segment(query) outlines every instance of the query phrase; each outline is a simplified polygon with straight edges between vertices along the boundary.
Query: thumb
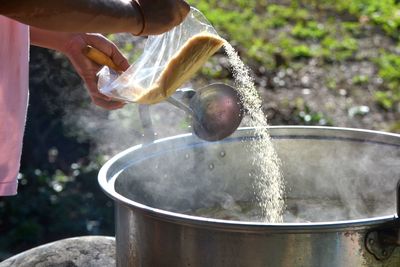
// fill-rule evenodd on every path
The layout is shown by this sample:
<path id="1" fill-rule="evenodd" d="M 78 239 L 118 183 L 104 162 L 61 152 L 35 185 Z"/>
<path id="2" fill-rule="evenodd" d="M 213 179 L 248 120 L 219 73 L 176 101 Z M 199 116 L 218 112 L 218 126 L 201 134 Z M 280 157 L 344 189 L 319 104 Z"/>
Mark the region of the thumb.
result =
<path id="1" fill-rule="evenodd" d="M 181 17 L 181 21 L 179 22 L 181 22 L 185 19 L 187 15 L 190 11 L 190 5 L 185 1 L 182 0 L 178 1 L 178 10 L 180 11 L 178 11 Z"/>

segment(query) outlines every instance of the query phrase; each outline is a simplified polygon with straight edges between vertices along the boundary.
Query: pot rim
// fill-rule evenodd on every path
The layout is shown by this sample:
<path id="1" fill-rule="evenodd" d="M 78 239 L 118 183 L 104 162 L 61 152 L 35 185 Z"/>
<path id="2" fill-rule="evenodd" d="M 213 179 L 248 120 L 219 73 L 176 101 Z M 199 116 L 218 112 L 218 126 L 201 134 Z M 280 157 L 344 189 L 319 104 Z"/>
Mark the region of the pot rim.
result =
<path id="1" fill-rule="evenodd" d="M 124 169 L 119 170 L 111 178 L 107 179 L 107 173 L 111 166 L 124 156 L 135 151 L 157 144 L 165 142 L 170 142 L 178 139 L 196 137 L 190 133 L 187 133 L 156 140 L 147 144 L 140 144 L 129 148 L 116 154 L 103 165 L 100 170 L 98 176 L 98 182 L 104 192 L 115 201 L 116 204 L 121 204 L 126 207 L 132 208 L 146 216 L 153 217 L 158 219 L 183 225 L 187 225 L 225 230 L 229 230 L 234 229 L 239 231 L 250 232 L 256 230 L 261 230 L 266 231 L 273 230 L 294 231 L 304 230 L 305 232 L 318 230 L 325 231 L 329 230 L 336 231 L 340 228 L 347 232 L 349 229 L 368 228 L 380 225 L 391 225 L 395 223 L 400 225 L 400 220 L 399 216 L 395 214 L 391 215 L 351 220 L 330 221 L 302 223 L 273 223 L 246 221 L 227 220 L 201 217 L 197 216 L 168 211 L 145 205 L 127 198 L 115 191 L 114 184 L 118 176 Z M 280 131 L 290 130 L 292 129 L 309 131 L 310 130 L 323 130 L 331 132 L 337 131 L 342 133 L 355 132 L 368 135 L 381 136 L 392 138 L 398 142 L 394 143 L 387 143 L 375 138 L 370 142 L 399 146 L 400 149 L 400 134 L 371 130 L 353 128 L 318 126 L 268 126 L 264 128 Z M 240 127 L 237 132 L 253 131 L 254 127 Z M 236 137 L 229 137 L 219 142 L 223 142 Z M 197 143 L 205 143 L 207 142 L 199 139 Z M 273 139 L 280 135 L 271 134 Z M 333 137 L 333 139 L 339 139 L 343 137 Z M 308 137 L 313 137 L 313 135 L 308 135 Z M 355 137 L 354 140 L 359 140 Z"/>

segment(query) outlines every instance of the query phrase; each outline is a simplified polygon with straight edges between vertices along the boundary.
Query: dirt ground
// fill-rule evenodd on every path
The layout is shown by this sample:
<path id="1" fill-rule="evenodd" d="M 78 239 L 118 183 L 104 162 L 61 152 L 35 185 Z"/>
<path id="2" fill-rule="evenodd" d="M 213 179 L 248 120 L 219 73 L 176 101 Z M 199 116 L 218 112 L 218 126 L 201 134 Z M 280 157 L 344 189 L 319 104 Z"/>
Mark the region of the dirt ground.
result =
<path id="1" fill-rule="evenodd" d="M 379 56 L 379 51 L 384 48 L 388 51 L 398 52 L 394 41 L 377 28 L 367 25 L 363 30 L 362 35 L 357 38 L 359 48 L 353 57 L 345 61 L 327 62 L 319 58 L 307 59 L 271 70 L 259 65 L 249 65 L 254 77 L 256 86 L 263 101 L 263 108 L 267 116 L 270 125 L 325 125 L 343 127 L 360 128 L 393 132 L 399 132 L 397 124 L 400 119 L 400 107 L 396 107 L 391 111 L 386 110 L 379 106 L 374 98 L 374 92 L 384 88 L 384 81 L 379 77 L 377 67 L 373 59 Z M 220 52 L 217 62 L 228 72 L 229 65 L 225 56 Z M 214 81 L 206 77 L 202 77 L 195 82 L 203 85 Z M 354 77 L 367 77 L 367 80 L 359 83 L 354 82 Z M 239 49 L 240 53 L 244 58 L 246 51 Z M 227 79 L 228 84 L 234 79 Z"/>

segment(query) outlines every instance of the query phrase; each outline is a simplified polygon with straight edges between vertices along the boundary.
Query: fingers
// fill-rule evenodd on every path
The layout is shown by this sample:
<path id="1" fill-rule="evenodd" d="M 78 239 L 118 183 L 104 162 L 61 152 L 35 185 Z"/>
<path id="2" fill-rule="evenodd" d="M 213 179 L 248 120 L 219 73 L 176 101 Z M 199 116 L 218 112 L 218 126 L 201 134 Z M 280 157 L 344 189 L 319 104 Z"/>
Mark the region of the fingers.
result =
<path id="1" fill-rule="evenodd" d="M 125 104 L 125 103 L 117 101 L 112 100 L 110 101 L 105 100 L 102 98 L 97 98 L 92 95 L 91 96 L 92 100 L 94 104 L 102 108 L 109 110 L 114 110 L 122 108 Z"/>
<path id="2" fill-rule="evenodd" d="M 130 65 L 128 61 L 122 54 L 119 50 L 119 49 L 115 47 L 116 48 L 112 50 L 112 54 L 110 56 L 114 63 L 118 66 L 120 70 L 125 71 L 130 67 Z"/>
<path id="3" fill-rule="evenodd" d="M 98 106 L 108 110 L 113 110 L 121 108 L 125 105 L 125 103 L 117 100 L 114 100 L 110 97 L 101 93 L 98 88 L 97 83 L 97 77 L 94 75 L 90 75 L 82 78 L 84 80 L 93 103 Z"/>
<path id="4" fill-rule="evenodd" d="M 85 82 L 89 92 L 91 98 L 94 104 L 105 109 L 112 110 L 122 108 L 125 104 L 125 103 L 111 98 L 99 92 L 97 85 L 97 78 L 95 74 L 102 67 L 93 62 L 88 59 L 90 61 L 91 67 L 87 67 L 86 70 L 79 73 Z M 127 59 L 123 55 L 114 43 L 113 43 L 103 36 L 98 34 L 87 34 L 85 37 L 85 43 L 94 47 L 108 56 L 118 68 L 118 70 L 124 71 L 129 68 L 129 64 Z"/>
<path id="5" fill-rule="evenodd" d="M 190 6 L 186 2 L 182 0 L 137 0 L 144 18 L 144 24 L 145 26 L 141 34 L 142 35 L 154 35 L 163 33 L 180 24 L 186 17 L 190 10 Z"/>
<path id="6" fill-rule="evenodd" d="M 124 71 L 128 69 L 130 65 L 129 64 L 127 59 L 121 52 L 116 45 L 103 36 L 98 34 L 90 34 L 89 36 L 88 34 L 86 40 L 87 44 L 91 45 L 105 54 L 112 60 L 114 64 L 118 66 L 119 68 L 118 70 Z"/>
<path id="7" fill-rule="evenodd" d="M 186 17 L 190 11 L 190 5 L 184 1 L 179 1 L 178 4 L 178 8 L 180 16 L 180 20 L 177 25 L 181 23 Z"/>
<path id="8" fill-rule="evenodd" d="M 95 63 L 86 56 L 84 49 L 89 45 L 93 46 L 113 59 L 114 63 L 124 70 L 126 70 L 129 66 L 128 62 L 113 43 L 100 34 L 75 34 L 69 42 L 68 48 L 65 52 L 79 75 L 85 83 L 93 103 L 103 108 L 110 110 L 117 109 L 122 107 L 126 104 L 119 101 L 113 100 L 109 97 L 100 93 L 97 87 L 97 78 L 96 74 L 100 70 L 101 66 Z"/>
<path id="9" fill-rule="evenodd" d="M 91 77 L 85 77 L 83 78 L 85 82 L 91 98 L 93 103 L 98 106 L 108 110 L 113 110 L 121 108 L 126 104 L 123 102 L 117 101 L 99 92 L 96 81 Z"/>

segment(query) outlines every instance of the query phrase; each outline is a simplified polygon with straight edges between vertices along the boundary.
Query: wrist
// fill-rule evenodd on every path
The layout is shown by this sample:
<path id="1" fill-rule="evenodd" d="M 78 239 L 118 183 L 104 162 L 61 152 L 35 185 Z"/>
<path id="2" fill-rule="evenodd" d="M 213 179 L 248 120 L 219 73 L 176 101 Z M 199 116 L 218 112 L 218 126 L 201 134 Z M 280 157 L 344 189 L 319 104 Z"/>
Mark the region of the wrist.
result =
<path id="1" fill-rule="evenodd" d="M 33 27 L 30 27 L 30 36 L 31 44 L 33 45 L 42 47 L 59 51 L 64 53 L 67 49 L 67 47 L 74 35 L 77 35 L 73 33 L 69 33 L 50 31 L 41 29 Z"/>
<path id="2" fill-rule="evenodd" d="M 57 49 L 59 51 L 68 57 L 72 54 L 82 50 L 86 45 L 86 43 L 84 39 L 83 33 L 75 33 L 71 34 L 67 35 L 69 36 L 64 36 L 66 37 L 65 41 L 63 45 Z"/>
<path id="3" fill-rule="evenodd" d="M 138 23 L 137 23 L 139 31 L 138 30 L 136 34 L 134 31 L 133 35 L 139 36 L 142 35 L 145 29 L 145 17 L 142 9 L 140 5 L 137 1 L 138 0 L 132 0 L 131 3 L 132 7 L 134 8 Z"/>

